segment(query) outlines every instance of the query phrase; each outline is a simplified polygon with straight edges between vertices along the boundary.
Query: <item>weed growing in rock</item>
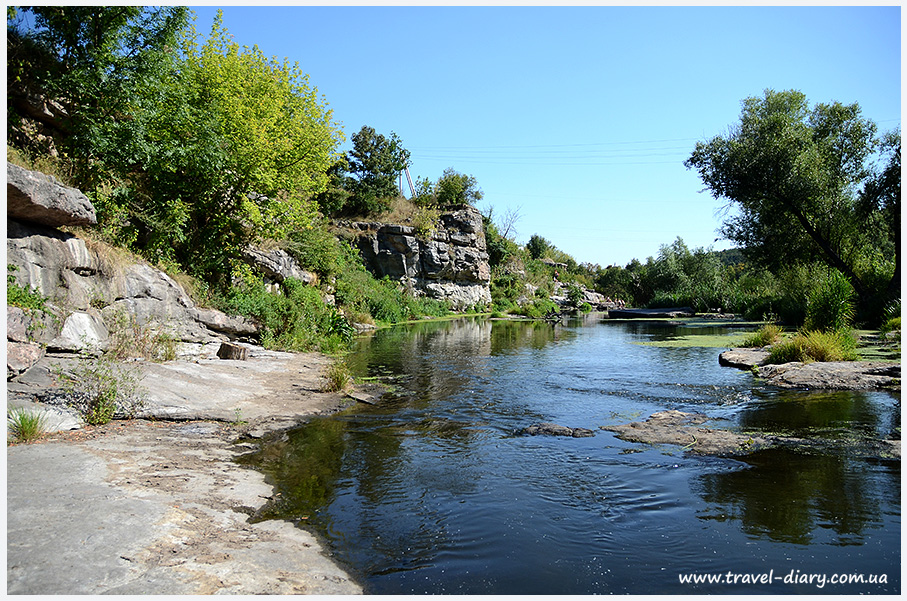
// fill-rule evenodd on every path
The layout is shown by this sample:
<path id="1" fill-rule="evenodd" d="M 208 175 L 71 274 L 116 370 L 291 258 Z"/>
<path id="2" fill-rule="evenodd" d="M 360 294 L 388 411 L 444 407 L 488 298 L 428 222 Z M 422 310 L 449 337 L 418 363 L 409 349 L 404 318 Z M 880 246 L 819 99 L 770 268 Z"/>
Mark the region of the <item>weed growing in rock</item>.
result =
<path id="1" fill-rule="evenodd" d="M 8 432 L 16 442 L 29 442 L 38 439 L 44 435 L 47 427 L 45 415 L 37 411 L 30 411 L 24 408 L 14 408 L 8 410 L 7 415 Z"/>
<path id="2" fill-rule="evenodd" d="M 102 425 L 108 423 L 117 415 L 127 418 L 133 417 L 143 403 L 141 396 L 143 392 L 139 385 L 140 375 L 136 367 L 130 367 L 116 362 L 108 354 L 95 357 L 83 357 L 71 373 L 57 372 L 63 384 L 62 389 L 67 399 L 67 404 L 77 410 L 85 422 L 90 425 Z"/>
<path id="3" fill-rule="evenodd" d="M 161 328 L 154 329 L 148 324 L 139 324 L 135 316 L 118 310 L 106 319 L 110 333 L 109 338 L 108 354 L 115 359 L 138 358 L 160 362 L 170 361 L 176 359 L 178 339 Z"/>
<path id="4" fill-rule="evenodd" d="M 14 272 L 19 270 L 17 265 L 8 264 L 7 285 L 7 305 L 18 307 L 31 311 L 46 311 L 46 303 L 48 299 L 35 290 L 31 290 L 20 285 L 15 276 Z"/>

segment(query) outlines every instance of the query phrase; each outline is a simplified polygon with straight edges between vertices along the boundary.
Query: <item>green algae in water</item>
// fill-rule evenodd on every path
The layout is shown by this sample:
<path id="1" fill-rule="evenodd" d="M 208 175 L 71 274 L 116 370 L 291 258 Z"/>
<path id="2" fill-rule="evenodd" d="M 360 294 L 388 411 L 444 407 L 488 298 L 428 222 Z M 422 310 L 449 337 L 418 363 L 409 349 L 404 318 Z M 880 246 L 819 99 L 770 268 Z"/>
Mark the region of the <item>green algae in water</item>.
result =
<path id="1" fill-rule="evenodd" d="M 689 348 L 693 347 L 714 348 L 729 348 L 740 347 L 747 335 L 743 333 L 738 334 L 722 334 L 718 335 L 712 334 L 691 334 L 664 340 L 633 342 L 633 344 L 665 348 Z"/>

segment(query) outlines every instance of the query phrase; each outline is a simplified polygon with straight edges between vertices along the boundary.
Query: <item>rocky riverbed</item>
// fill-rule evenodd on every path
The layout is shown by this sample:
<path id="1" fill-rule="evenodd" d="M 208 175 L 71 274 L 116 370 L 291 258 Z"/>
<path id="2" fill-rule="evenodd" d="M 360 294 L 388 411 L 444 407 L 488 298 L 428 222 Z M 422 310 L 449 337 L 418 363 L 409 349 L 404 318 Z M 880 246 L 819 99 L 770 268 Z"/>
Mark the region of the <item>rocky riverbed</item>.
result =
<path id="1" fill-rule="evenodd" d="M 60 430 L 35 443 L 7 447 L 7 592 L 11 594 L 361 594 L 361 587 L 331 559 L 313 535 L 285 521 L 250 522 L 250 517 L 275 494 L 262 474 L 234 463 L 235 457 L 255 447 L 244 440 L 298 424 L 308 416 L 336 411 L 355 400 L 341 393 L 321 393 L 324 369 L 331 359 L 317 354 L 271 353 L 255 347 L 248 361 L 205 360 L 139 364 L 146 399 L 139 419 L 71 430 L 78 422 L 66 421 L 66 410 L 32 403 L 52 391 L 54 367 L 76 359 L 47 356 L 21 379 L 8 384 L 10 405 L 42 407 L 57 417 Z"/>

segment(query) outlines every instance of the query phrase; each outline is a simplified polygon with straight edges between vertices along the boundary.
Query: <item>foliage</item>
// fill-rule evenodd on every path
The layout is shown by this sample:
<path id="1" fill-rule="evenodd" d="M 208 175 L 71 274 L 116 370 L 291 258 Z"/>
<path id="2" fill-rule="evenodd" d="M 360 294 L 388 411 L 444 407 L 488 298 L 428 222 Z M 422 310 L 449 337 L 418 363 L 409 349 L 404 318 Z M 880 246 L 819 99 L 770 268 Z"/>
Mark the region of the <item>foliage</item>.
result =
<path id="1" fill-rule="evenodd" d="M 804 325 L 808 330 L 839 331 L 851 328 L 855 312 L 853 300 L 854 290 L 845 277 L 837 271 L 831 271 L 819 284 L 814 286 L 809 294 Z"/>
<path id="2" fill-rule="evenodd" d="M 761 348 L 775 344 L 781 339 L 782 333 L 782 328 L 775 324 L 769 323 L 762 326 L 755 332 L 745 337 L 739 346 L 753 348 Z"/>
<path id="3" fill-rule="evenodd" d="M 63 384 L 62 389 L 68 398 L 68 404 L 76 409 L 88 425 L 102 425 L 111 421 L 118 413 L 126 417 L 132 417 L 143 404 L 141 397 L 143 390 L 139 387 L 140 375 L 136 367 L 129 367 L 118 363 L 107 354 L 94 357 L 83 356 L 71 373 L 58 372 Z"/>
<path id="4" fill-rule="evenodd" d="M 339 274 L 342 270 L 344 253 L 339 240 L 324 226 L 319 224 L 312 227 L 292 232 L 284 243 L 284 249 L 294 257 L 301 267 L 315 272 L 323 276 L 333 276 Z"/>
<path id="5" fill-rule="evenodd" d="M 772 364 L 781 364 L 791 362 L 811 362 L 852 361 L 858 358 L 856 351 L 856 339 L 850 331 L 810 331 L 804 330 L 799 332 L 792 338 L 776 344 L 772 347 L 766 362 Z"/>
<path id="6" fill-rule="evenodd" d="M 78 184 L 95 203 L 105 236 L 139 251 L 153 262 L 176 262 L 189 272 L 223 288 L 245 245 L 263 237 L 281 238 L 311 224 L 317 209 L 311 197 L 328 186 L 327 168 L 335 161 L 334 150 L 342 138 L 324 104 L 297 65 L 266 58 L 257 47 L 241 48 L 231 39 L 218 16 L 207 39 L 202 44 L 193 27 L 187 27 L 187 9 L 111 7 L 37 7 L 36 28 L 19 34 L 46 49 L 56 71 L 66 76 L 36 75 L 52 98 L 66 98 L 71 124 L 64 124 L 67 154 L 78 158 Z"/>
<path id="7" fill-rule="evenodd" d="M 891 201 L 900 185 L 900 170 L 886 169 L 884 177 L 874 177 L 868 161 L 879 148 L 875 123 L 863 118 L 858 104 L 820 103 L 810 108 L 804 95 L 796 91 L 775 92 L 767 89 L 763 98 L 746 98 L 739 122 L 727 136 L 717 136 L 706 142 L 699 142 L 685 165 L 696 170 L 714 196 L 735 205 L 740 211 L 726 220 L 721 233 L 739 245 L 750 259 L 770 268 L 820 260 L 845 275 L 864 303 L 881 291 L 868 287 L 866 279 L 874 274 L 861 273 L 861 266 L 874 264 L 866 258 L 878 255 L 892 257 L 898 265 L 900 249 L 890 238 L 890 228 L 878 227 L 879 220 L 869 219 L 866 211 L 873 203 L 861 202 L 855 192 L 863 185 L 877 183 L 880 193 L 872 197 L 889 207 L 900 203 Z M 883 262 L 874 265 L 891 277 L 892 266 Z M 890 142 L 889 151 L 900 146 Z"/>
<path id="8" fill-rule="evenodd" d="M 46 433 L 47 427 L 47 422 L 45 414 L 39 411 L 31 411 L 22 407 L 8 409 L 7 416 L 8 431 L 12 436 L 15 441 L 27 443 L 40 438 Z"/>
<path id="9" fill-rule="evenodd" d="M 387 200 L 398 195 L 396 180 L 398 176 L 410 163 L 410 153 L 402 146 L 402 142 L 396 134 L 392 132 L 389 138 L 377 133 L 373 127 L 364 126 L 351 139 L 354 147 L 347 155 L 347 165 L 345 170 L 349 175 L 342 176 L 341 187 L 352 195 L 345 201 L 343 208 L 345 213 L 359 215 L 369 215 L 384 210 L 389 206 Z"/>
<path id="10" fill-rule="evenodd" d="M 483 193 L 479 187 L 475 177 L 460 173 L 452 168 L 446 168 L 436 183 L 434 191 L 436 204 L 440 206 L 467 204 L 474 205 L 483 198 Z"/>
<path id="11" fill-rule="evenodd" d="M 32 290 L 22 286 L 17 281 L 14 272 L 18 270 L 18 266 L 10 264 L 8 264 L 7 285 L 7 305 L 22 308 L 31 311 L 46 311 L 47 297 L 43 296 L 36 290 Z"/>
<path id="12" fill-rule="evenodd" d="M 558 305 L 549 299 L 536 298 L 514 310 L 513 312 L 532 319 L 541 319 L 553 314 L 559 313 L 559 309 Z"/>
<path id="13" fill-rule="evenodd" d="M 351 340 L 355 332 L 346 320 L 336 309 L 325 304 L 318 290 L 292 279 L 283 282 L 284 294 L 274 294 L 268 291 L 260 279 L 249 273 L 244 273 L 241 281 L 230 292 L 223 302 L 222 308 L 228 312 L 242 315 L 256 319 L 261 323 L 262 343 L 265 348 L 294 351 L 305 351 L 322 348 L 332 351 Z"/>
<path id="14" fill-rule="evenodd" d="M 544 258 L 553 247 L 549 241 L 537 234 L 533 234 L 530 238 L 526 245 L 529 254 L 532 259 L 539 259 Z"/>

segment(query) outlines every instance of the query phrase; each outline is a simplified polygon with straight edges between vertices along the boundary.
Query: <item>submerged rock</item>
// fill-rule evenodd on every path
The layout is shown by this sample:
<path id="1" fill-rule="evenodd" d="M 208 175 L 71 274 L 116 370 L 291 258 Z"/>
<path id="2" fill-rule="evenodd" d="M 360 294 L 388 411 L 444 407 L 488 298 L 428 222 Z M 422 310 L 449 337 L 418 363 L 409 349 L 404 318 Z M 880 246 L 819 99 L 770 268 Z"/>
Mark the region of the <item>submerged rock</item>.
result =
<path id="1" fill-rule="evenodd" d="M 594 431 L 583 428 L 572 428 L 552 423 L 545 422 L 528 426 L 521 431 L 522 434 L 535 436 L 538 435 L 559 436 L 579 438 L 582 437 L 591 437 L 595 435 Z"/>

